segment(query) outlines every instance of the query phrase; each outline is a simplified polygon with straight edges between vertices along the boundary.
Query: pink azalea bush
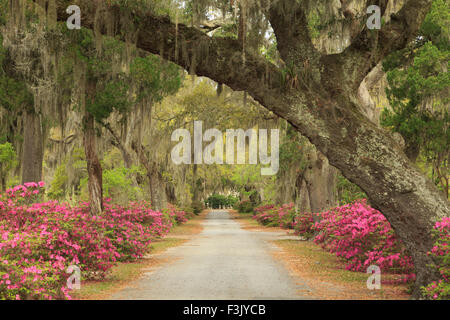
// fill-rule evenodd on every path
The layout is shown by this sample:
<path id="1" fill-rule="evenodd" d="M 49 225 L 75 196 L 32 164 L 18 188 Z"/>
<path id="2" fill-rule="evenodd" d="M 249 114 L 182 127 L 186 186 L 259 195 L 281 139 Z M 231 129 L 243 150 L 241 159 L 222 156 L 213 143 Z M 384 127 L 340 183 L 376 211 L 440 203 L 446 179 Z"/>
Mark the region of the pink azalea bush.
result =
<path id="1" fill-rule="evenodd" d="M 434 230 L 436 241 L 434 246 L 428 254 L 433 257 L 436 264 L 432 267 L 437 269 L 441 275 L 441 279 L 430 284 L 422 289 L 423 295 L 428 298 L 438 300 L 446 300 L 450 299 L 450 252 L 449 248 L 450 236 L 450 218 L 446 217 L 441 221 L 436 223 Z"/>
<path id="2" fill-rule="evenodd" d="M 66 284 L 68 276 L 66 272 L 69 265 L 77 265 L 82 270 L 82 279 L 103 279 L 114 264 L 118 261 L 130 261 L 140 258 L 148 252 L 153 239 L 164 237 L 173 225 L 185 222 L 187 214 L 173 206 L 171 213 L 164 213 L 153 211 L 147 202 L 130 203 L 128 207 L 113 205 L 106 201 L 104 211 L 101 216 L 90 216 L 88 203 L 82 203 L 77 207 L 73 207 L 53 201 L 42 203 L 33 203 L 41 198 L 45 185 L 41 182 L 27 184 L 9 189 L 0 200 L 0 299 L 71 299 Z"/>
<path id="3" fill-rule="evenodd" d="M 375 265 L 379 266 L 382 272 L 400 274 L 405 274 L 410 275 L 414 267 L 411 258 L 407 255 L 405 247 L 396 236 L 391 226 L 384 216 L 378 211 L 370 207 L 365 200 L 360 200 L 340 207 L 334 208 L 320 214 L 321 221 L 312 227 L 318 233 L 314 240 L 316 244 L 342 258 L 346 261 L 346 269 L 356 271 L 366 272 L 367 268 L 371 265 Z"/>
<path id="4" fill-rule="evenodd" d="M 335 254 L 346 261 L 346 270 L 365 272 L 369 266 L 373 264 L 377 265 L 385 272 L 407 275 L 405 279 L 411 279 L 413 268 L 412 260 L 406 253 L 405 248 L 395 235 L 389 223 L 381 213 L 367 205 L 366 200 L 361 200 L 317 214 L 321 222 L 314 223 L 313 213 L 296 213 L 292 203 L 278 207 L 267 205 L 255 209 L 254 219 L 265 225 L 277 225 L 284 228 L 294 229 L 294 234 L 308 238 L 314 237 L 314 242 L 330 252 Z"/>
<path id="5" fill-rule="evenodd" d="M 257 220 L 260 223 L 267 226 L 278 226 L 282 228 L 292 229 L 294 224 L 295 211 L 294 204 L 290 203 L 291 204 L 285 204 L 280 207 L 276 207 L 273 205 L 266 205 L 258 207 L 254 209 L 255 214 L 253 215 L 253 219 Z"/>
<path id="6" fill-rule="evenodd" d="M 278 207 L 272 204 L 265 205 L 255 208 L 254 211 L 253 219 L 266 226 L 278 226 L 287 229 L 294 229 L 294 233 L 297 235 L 309 238 L 314 234 L 312 228 L 314 223 L 312 213 L 296 213 L 293 202 Z"/>
<path id="7" fill-rule="evenodd" d="M 278 225 L 279 224 L 278 220 L 278 216 L 276 207 L 273 205 L 264 205 L 266 206 L 261 206 L 254 209 L 254 213 L 253 218 L 254 219 L 263 225 L 270 226 Z"/>
<path id="8" fill-rule="evenodd" d="M 184 211 L 171 204 L 168 204 L 167 209 L 164 210 L 164 211 L 172 221 L 173 223 L 178 224 L 182 224 L 188 221 L 189 218 L 192 218 L 193 214 L 191 213 L 187 213 Z"/>
<path id="9" fill-rule="evenodd" d="M 314 236 L 314 232 L 313 228 L 314 224 L 313 214 L 311 213 L 306 212 L 304 213 L 300 213 L 295 216 L 293 225 L 294 233 L 295 234 L 306 238 L 309 239 Z"/>

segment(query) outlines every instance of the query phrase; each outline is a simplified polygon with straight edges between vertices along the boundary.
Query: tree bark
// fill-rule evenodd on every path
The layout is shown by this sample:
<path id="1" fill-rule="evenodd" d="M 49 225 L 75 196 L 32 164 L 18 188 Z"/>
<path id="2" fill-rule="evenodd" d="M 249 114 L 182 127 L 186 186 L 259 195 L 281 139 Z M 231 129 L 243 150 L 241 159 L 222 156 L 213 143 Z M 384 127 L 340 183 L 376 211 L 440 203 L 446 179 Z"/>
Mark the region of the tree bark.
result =
<path id="1" fill-rule="evenodd" d="M 160 211 L 166 207 L 165 192 L 165 184 L 161 173 L 157 170 L 156 163 L 150 161 L 145 153 L 145 149 L 141 144 L 140 148 L 137 143 L 138 142 L 132 141 L 132 148 L 136 153 L 141 164 L 146 170 L 147 177 L 149 182 L 149 186 L 150 200 L 152 208 L 157 211 Z"/>
<path id="2" fill-rule="evenodd" d="M 151 173 L 150 181 L 150 185 L 152 197 L 152 206 L 153 206 L 155 210 L 160 211 L 164 209 L 166 207 L 165 184 L 161 173 L 155 168 Z"/>
<path id="3" fill-rule="evenodd" d="M 315 150 L 311 150 L 310 154 L 307 155 L 309 164 L 304 175 L 304 179 L 308 190 L 309 202 L 311 210 L 315 222 L 319 222 L 321 217 L 317 214 L 337 205 L 336 193 L 336 181 L 337 173 L 335 168 L 329 165 L 328 161 L 323 154 Z"/>
<path id="4" fill-rule="evenodd" d="M 296 186 L 296 202 L 295 202 L 297 210 L 301 213 L 306 212 L 311 212 L 311 210 L 310 199 L 308 190 L 305 179 L 304 178 L 304 174 L 302 174 L 297 177 Z"/>
<path id="5" fill-rule="evenodd" d="M 122 155 L 122 157 L 124 161 L 124 166 L 129 169 L 132 165 L 132 159 L 130 154 L 126 147 L 119 136 L 118 136 L 112 128 L 108 123 L 104 123 L 103 126 L 109 131 L 113 138 L 113 140 L 111 140 L 111 144 L 119 149 Z"/>
<path id="6" fill-rule="evenodd" d="M 102 168 L 97 154 L 96 145 L 95 121 L 93 115 L 86 111 L 85 110 L 84 122 L 85 126 L 83 140 L 84 144 L 88 175 L 88 184 L 90 207 L 90 211 L 92 215 L 98 215 L 102 213 L 103 209 L 103 199 L 102 176 Z"/>
<path id="7" fill-rule="evenodd" d="M 0 192 L 5 192 L 6 190 L 6 177 L 2 176 L 1 178 L 0 176 Z M 0 171 L 1 169 L 1 163 L 0 165 Z"/>
<path id="8" fill-rule="evenodd" d="M 31 182 L 39 182 L 42 178 L 42 166 L 44 153 L 43 152 L 43 137 L 40 118 L 38 114 L 33 111 L 24 111 L 24 138 L 22 152 L 22 183 Z"/>
<path id="9" fill-rule="evenodd" d="M 199 188 L 197 170 L 198 172 L 198 165 L 194 163 L 192 169 L 193 178 L 192 183 L 192 202 L 195 206 L 199 201 Z"/>

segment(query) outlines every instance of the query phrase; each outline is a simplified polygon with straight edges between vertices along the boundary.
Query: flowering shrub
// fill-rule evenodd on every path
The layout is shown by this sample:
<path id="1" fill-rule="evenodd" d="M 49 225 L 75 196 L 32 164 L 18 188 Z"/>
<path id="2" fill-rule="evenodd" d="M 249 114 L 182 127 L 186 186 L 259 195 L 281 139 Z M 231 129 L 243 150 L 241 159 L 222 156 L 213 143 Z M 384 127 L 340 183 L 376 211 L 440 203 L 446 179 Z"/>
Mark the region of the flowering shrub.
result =
<path id="1" fill-rule="evenodd" d="M 314 242 L 330 252 L 335 254 L 345 260 L 347 270 L 366 272 L 367 268 L 373 264 L 379 266 L 383 272 L 407 275 L 407 279 L 412 279 L 413 264 L 411 258 L 406 254 L 405 247 L 396 237 L 389 223 L 381 213 L 367 205 L 366 200 L 361 200 L 317 214 L 321 221 L 314 224 L 313 213 L 295 213 L 292 203 L 278 208 L 272 205 L 256 208 L 254 219 L 265 225 L 278 225 L 285 228 L 293 228 L 296 235 L 310 238 L 316 234 Z"/>
<path id="2" fill-rule="evenodd" d="M 167 214 L 153 211 L 147 202 L 130 203 L 128 207 L 113 205 L 106 201 L 104 211 L 101 216 L 92 216 L 89 212 L 89 203 L 82 203 L 77 207 L 73 207 L 53 201 L 44 203 L 31 203 L 41 198 L 44 187 L 43 182 L 27 184 L 8 190 L 4 198 L 0 198 L 0 299 L 71 299 L 65 284 L 67 279 L 66 268 L 71 265 L 77 265 L 81 269 L 83 279 L 95 278 L 102 279 L 117 261 L 131 261 L 141 257 L 149 251 L 152 240 L 166 235 L 174 223 L 182 223 L 186 221 L 186 214 L 172 206 Z"/>
<path id="3" fill-rule="evenodd" d="M 37 182 L 30 182 L 28 183 L 24 183 L 24 185 L 19 185 L 12 188 L 6 190 L 6 199 L 10 200 L 16 204 L 28 204 L 38 202 L 41 198 L 43 191 L 44 191 L 45 183 L 43 182 L 35 183 Z M 2 199 L 0 195 L 0 201 Z"/>
<path id="4" fill-rule="evenodd" d="M 361 200 L 321 213 L 321 221 L 315 224 L 313 228 L 319 234 L 315 237 L 314 242 L 320 245 L 325 249 L 333 253 L 347 261 L 346 269 L 356 271 L 365 272 L 370 265 L 378 265 L 383 272 L 402 274 L 410 274 L 413 270 L 413 266 L 411 258 L 406 254 L 405 247 L 395 235 L 394 232 L 386 218 L 378 211 L 370 207 L 365 200 Z"/>
<path id="5" fill-rule="evenodd" d="M 309 240 L 314 234 L 313 226 L 314 226 L 313 214 L 311 213 L 300 213 L 295 216 L 293 224 L 294 232 L 296 235 L 305 237 Z"/>
<path id="6" fill-rule="evenodd" d="M 254 209 L 255 215 L 252 217 L 260 223 L 267 226 L 278 226 L 283 228 L 292 229 L 294 225 L 294 217 L 296 215 L 293 202 L 289 204 L 285 204 L 280 207 L 276 207 L 273 205 L 266 205 Z"/>
<path id="7" fill-rule="evenodd" d="M 294 219 L 296 215 L 296 214 L 293 202 L 288 204 L 285 204 L 280 207 L 277 209 L 279 226 L 282 228 L 291 229 L 293 228 L 294 224 Z"/>
<path id="8" fill-rule="evenodd" d="M 277 208 L 273 205 L 264 205 L 266 206 L 261 206 L 254 209 L 255 214 L 253 215 L 253 219 L 254 219 L 263 225 L 270 226 L 274 226 L 279 224 L 278 219 Z"/>
<path id="9" fill-rule="evenodd" d="M 117 205 L 112 205 L 105 203 L 103 215 L 104 219 L 100 225 L 105 234 L 112 242 L 119 254 L 118 261 L 133 261 L 143 256 L 149 251 L 152 240 L 156 238 L 160 238 L 166 235 L 170 230 L 173 223 L 160 212 L 153 211 L 147 202 L 144 201 L 140 202 L 131 202 L 127 208 Z"/>
<path id="10" fill-rule="evenodd" d="M 434 230 L 436 241 L 434 246 L 428 254 L 434 258 L 435 264 L 433 267 L 437 269 L 440 273 L 442 278 L 438 281 L 432 283 L 422 289 L 423 294 L 425 297 L 437 300 L 446 300 L 450 299 L 450 252 L 449 248 L 450 232 L 450 218 L 446 217 L 441 221 L 436 223 Z"/>
<path id="11" fill-rule="evenodd" d="M 188 213 L 182 210 L 171 204 L 168 204 L 167 208 L 165 212 L 174 224 L 182 224 L 188 221 L 188 218 L 190 218 L 194 215 L 192 213 Z"/>

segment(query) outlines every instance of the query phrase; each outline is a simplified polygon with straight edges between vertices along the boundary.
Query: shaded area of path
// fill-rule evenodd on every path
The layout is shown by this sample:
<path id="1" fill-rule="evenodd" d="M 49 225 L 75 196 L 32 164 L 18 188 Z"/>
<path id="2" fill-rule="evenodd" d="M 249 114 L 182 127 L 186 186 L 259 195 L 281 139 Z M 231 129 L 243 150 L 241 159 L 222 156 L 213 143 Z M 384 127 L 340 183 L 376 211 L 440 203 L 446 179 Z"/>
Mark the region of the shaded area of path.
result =
<path id="1" fill-rule="evenodd" d="M 310 299 L 298 294 L 299 290 L 303 291 L 309 288 L 296 278 L 292 277 L 282 263 L 274 260 L 270 250 L 280 250 L 268 241 L 284 236 L 282 234 L 254 232 L 242 229 L 239 223 L 231 219 L 227 211 L 212 211 L 203 222 L 203 231 L 191 240 L 180 246 L 168 249 L 161 257 L 170 261 L 162 264 L 154 270 L 150 270 L 140 279 L 132 283 L 127 287 L 113 295 L 110 299 L 203 299 L 207 300 L 214 299 Z"/>

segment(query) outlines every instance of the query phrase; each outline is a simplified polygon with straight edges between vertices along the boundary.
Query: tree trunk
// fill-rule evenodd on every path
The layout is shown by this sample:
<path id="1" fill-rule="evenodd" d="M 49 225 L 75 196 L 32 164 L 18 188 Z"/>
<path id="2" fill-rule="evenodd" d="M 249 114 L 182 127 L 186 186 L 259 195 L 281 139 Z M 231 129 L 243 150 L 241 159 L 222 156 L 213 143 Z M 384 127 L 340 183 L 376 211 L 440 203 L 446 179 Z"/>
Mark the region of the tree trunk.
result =
<path id="1" fill-rule="evenodd" d="M 137 142 L 133 140 L 132 144 L 132 148 L 136 153 L 141 164 L 146 170 L 149 183 L 149 189 L 151 205 L 154 210 L 159 211 L 165 208 L 166 204 L 165 195 L 165 184 L 163 178 L 161 174 L 156 167 L 156 163 L 151 163 L 147 156 L 145 154 L 145 149 L 141 144 L 139 147 Z"/>
<path id="2" fill-rule="evenodd" d="M 306 182 L 304 178 L 304 172 L 303 172 L 297 177 L 296 186 L 296 197 L 295 204 L 296 208 L 300 213 L 307 212 L 311 212 L 311 208 L 309 194 Z"/>
<path id="3" fill-rule="evenodd" d="M 166 198 L 168 202 L 173 204 L 177 201 L 175 189 L 173 185 L 171 184 L 167 184 L 166 187 L 165 191 L 166 195 Z"/>
<path id="4" fill-rule="evenodd" d="M 158 170 L 154 169 L 150 174 L 149 178 L 150 180 L 150 187 L 152 206 L 154 210 L 159 211 L 163 210 L 166 206 L 165 187 L 162 175 L 161 174 Z"/>
<path id="5" fill-rule="evenodd" d="M 94 116 L 87 111 L 85 113 L 84 120 L 85 126 L 83 140 L 84 144 L 88 175 L 88 183 L 90 207 L 90 211 L 92 215 L 98 215 L 102 213 L 103 209 L 103 200 L 102 177 L 102 168 L 96 150 L 96 135 L 94 125 Z"/>
<path id="6" fill-rule="evenodd" d="M 122 141 L 121 139 L 115 132 L 109 124 L 103 124 L 104 127 L 109 131 L 113 138 L 111 141 L 111 144 L 119 149 L 122 155 L 122 157 L 124 161 L 124 166 L 129 169 L 132 165 L 132 159 L 130 154 L 125 145 Z"/>
<path id="7" fill-rule="evenodd" d="M 328 161 L 322 153 L 314 149 L 307 155 L 309 164 L 306 170 L 304 177 L 308 191 L 309 201 L 311 211 L 314 215 L 313 216 L 315 222 L 319 222 L 320 218 L 319 213 L 337 205 L 336 192 L 336 183 L 337 173 L 335 168 L 329 165 Z"/>
<path id="8" fill-rule="evenodd" d="M 24 138 L 22 152 L 22 183 L 31 182 L 39 182 L 42 178 L 43 148 L 43 138 L 40 119 L 39 115 L 33 111 L 26 111 L 24 114 Z"/>
<path id="9" fill-rule="evenodd" d="M 2 176 L 1 178 L 0 176 L 0 192 L 5 192 L 6 190 L 6 177 Z M 1 163 L 0 165 L 0 170 L 1 168 Z"/>
<path id="10" fill-rule="evenodd" d="M 195 206 L 199 200 L 199 194 L 198 178 L 197 174 L 198 166 L 198 165 L 194 163 L 193 165 L 193 169 L 192 173 L 193 175 L 192 188 L 192 202 Z"/>

